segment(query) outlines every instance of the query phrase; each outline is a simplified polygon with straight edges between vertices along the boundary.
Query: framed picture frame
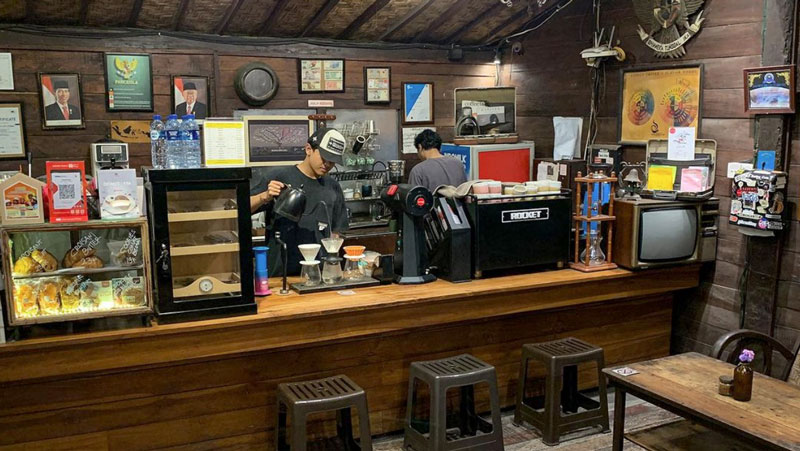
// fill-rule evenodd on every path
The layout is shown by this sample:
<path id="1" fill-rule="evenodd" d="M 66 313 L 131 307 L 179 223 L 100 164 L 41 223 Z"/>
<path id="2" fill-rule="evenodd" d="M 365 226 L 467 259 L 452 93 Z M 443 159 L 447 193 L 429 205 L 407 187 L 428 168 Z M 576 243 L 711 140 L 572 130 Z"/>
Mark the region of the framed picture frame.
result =
<path id="1" fill-rule="evenodd" d="M 46 130 L 59 129 L 85 129 L 84 112 L 80 79 L 80 75 L 76 73 L 46 73 L 38 72 L 39 88 L 39 99 L 42 123 L 42 128 Z"/>
<path id="2" fill-rule="evenodd" d="M 246 166 L 275 166 L 286 165 L 302 161 L 305 157 L 305 145 L 308 141 L 309 136 L 315 131 L 315 121 L 311 120 L 306 116 L 298 115 L 274 116 L 244 116 L 245 130 Z"/>
<path id="3" fill-rule="evenodd" d="M 150 54 L 110 53 L 104 53 L 104 62 L 106 97 L 106 111 L 111 112 L 125 111 L 130 112 L 140 111 L 145 112 L 153 112 L 152 67 Z"/>
<path id="4" fill-rule="evenodd" d="M 743 69 L 744 85 L 745 113 L 754 114 L 794 114 L 796 109 L 795 90 L 795 65 L 790 65 Z"/>
<path id="5" fill-rule="evenodd" d="M 24 126 L 23 104 L 20 102 L 0 102 L 0 159 L 22 159 L 26 158 L 26 140 Z"/>
<path id="6" fill-rule="evenodd" d="M 14 90 L 13 62 L 12 53 L 8 52 L 0 52 L 0 90 Z"/>
<path id="7" fill-rule="evenodd" d="M 203 120 L 212 115 L 211 112 L 211 102 L 210 95 L 209 78 L 205 76 L 183 75 L 172 75 L 171 82 L 172 87 L 171 94 L 172 113 L 177 114 L 179 118 L 187 114 L 194 114 L 197 120 Z"/>
<path id="8" fill-rule="evenodd" d="M 341 93 L 345 92 L 345 60 L 341 59 L 298 59 L 298 89 L 300 94 L 313 93 Z"/>
<path id="9" fill-rule="evenodd" d="M 391 104 L 391 67 L 364 67 L 364 91 L 365 97 L 364 101 L 366 105 L 375 104 Z"/>
<path id="10" fill-rule="evenodd" d="M 401 91 L 402 99 L 402 124 L 433 124 L 435 120 L 434 101 L 434 82 L 403 82 Z"/>
<path id="11" fill-rule="evenodd" d="M 646 145 L 649 139 L 667 139 L 669 127 L 696 127 L 696 136 L 700 136 L 703 74 L 703 64 L 652 68 L 622 69 L 620 73 L 621 86 L 619 99 L 620 111 L 618 122 L 619 143 L 626 145 Z"/>

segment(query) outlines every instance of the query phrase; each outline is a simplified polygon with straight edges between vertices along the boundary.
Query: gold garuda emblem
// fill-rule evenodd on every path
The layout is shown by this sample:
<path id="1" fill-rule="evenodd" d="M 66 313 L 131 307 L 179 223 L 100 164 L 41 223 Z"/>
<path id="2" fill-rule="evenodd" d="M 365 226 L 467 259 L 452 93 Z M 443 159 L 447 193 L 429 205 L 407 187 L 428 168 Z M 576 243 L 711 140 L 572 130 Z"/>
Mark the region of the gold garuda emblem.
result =
<path id="1" fill-rule="evenodd" d="M 125 80 L 132 78 L 136 73 L 136 69 L 138 65 L 138 60 L 134 58 L 128 59 L 118 57 L 114 57 L 114 63 L 117 75 Z"/>
<path id="2" fill-rule="evenodd" d="M 637 30 L 643 42 L 649 47 L 654 50 L 657 57 L 666 58 L 679 58 L 686 54 L 684 44 L 692 38 L 699 31 L 704 20 L 702 9 L 693 20 L 689 19 L 703 6 L 704 0 L 633 0 L 635 12 L 641 23 Z"/>

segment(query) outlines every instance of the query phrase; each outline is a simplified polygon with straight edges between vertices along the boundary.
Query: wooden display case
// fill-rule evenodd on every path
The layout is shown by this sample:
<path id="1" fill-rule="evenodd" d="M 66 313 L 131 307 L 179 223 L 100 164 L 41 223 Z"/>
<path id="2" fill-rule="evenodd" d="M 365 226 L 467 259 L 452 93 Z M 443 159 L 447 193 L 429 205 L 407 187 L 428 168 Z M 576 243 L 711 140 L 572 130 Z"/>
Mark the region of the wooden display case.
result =
<path id="1" fill-rule="evenodd" d="M 143 219 L 122 221 L 92 221 L 84 223 L 38 224 L 8 226 L 0 229 L 0 237 L 2 241 L 3 271 L 6 289 L 5 308 L 7 324 L 12 327 L 118 316 L 151 315 L 153 311 L 147 222 Z"/>
<path id="2" fill-rule="evenodd" d="M 252 171 L 248 168 L 221 168 L 215 169 L 162 170 L 145 169 L 145 175 L 152 240 L 152 250 L 156 296 L 156 309 L 160 323 L 216 316 L 224 316 L 256 312 L 253 281 L 253 260 L 249 195 L 249 181 Z"/>

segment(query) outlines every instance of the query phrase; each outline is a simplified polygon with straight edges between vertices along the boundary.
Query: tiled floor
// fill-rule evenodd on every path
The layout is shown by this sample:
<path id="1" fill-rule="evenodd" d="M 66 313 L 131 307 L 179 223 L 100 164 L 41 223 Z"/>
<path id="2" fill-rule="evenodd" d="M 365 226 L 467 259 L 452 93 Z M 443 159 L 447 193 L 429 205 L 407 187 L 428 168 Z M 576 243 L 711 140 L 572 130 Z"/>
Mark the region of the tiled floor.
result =
<path id="1" fill-rule="evenodd" d="M 512 424 L 513 411 L 507 411 L 502 415 L 505 447 L 506 451 L 530 451 L 549 450 L 572 451 L 597 450 L 611 450 L 612 433 L 599 433 L 597 428 L 576 432 L 562 438 L 558 446 L 548 446 L 542 443 L 539 433 L 528 427 L 518 427 Z M 625 432 L 630 432 L 669 422 L 675 419 L 674 415 L 636 398 L 628 394 L 626 406 Z M 403 435 L 394 435 L 377 439 L 374 445 L 375 451 L 402 451 Z M 610 419 L 613 425 L 613 389 L 608 394 L 610 414 Z M 626 441 L 624 450 L 643 450 L 634 444 Z M 597 395 L 588 394 L 596 399 Z"/>

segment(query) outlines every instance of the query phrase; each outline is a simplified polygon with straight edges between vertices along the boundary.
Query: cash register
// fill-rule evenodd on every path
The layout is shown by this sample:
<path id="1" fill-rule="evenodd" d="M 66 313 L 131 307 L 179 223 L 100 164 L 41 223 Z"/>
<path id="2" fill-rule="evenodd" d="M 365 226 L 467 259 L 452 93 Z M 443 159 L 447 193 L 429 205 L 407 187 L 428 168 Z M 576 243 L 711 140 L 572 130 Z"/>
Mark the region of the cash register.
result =
<path id="1" fill-rule="evenodd" d="M 125 169 L 129 168 L 129 151 L 128 144 L 120 141 L 109 139 L 105 139 L 91 144 L 90 153 L 91 153 L 92 175 L 95 179 L 99 170 L 106 169 Z"/>

